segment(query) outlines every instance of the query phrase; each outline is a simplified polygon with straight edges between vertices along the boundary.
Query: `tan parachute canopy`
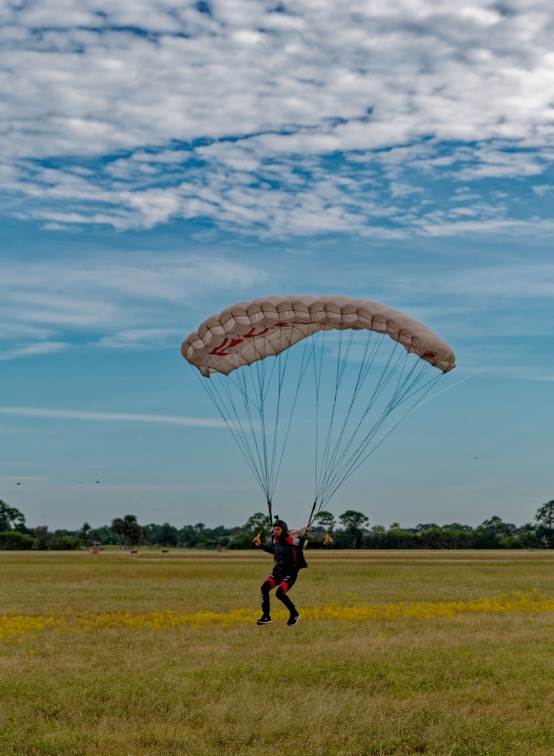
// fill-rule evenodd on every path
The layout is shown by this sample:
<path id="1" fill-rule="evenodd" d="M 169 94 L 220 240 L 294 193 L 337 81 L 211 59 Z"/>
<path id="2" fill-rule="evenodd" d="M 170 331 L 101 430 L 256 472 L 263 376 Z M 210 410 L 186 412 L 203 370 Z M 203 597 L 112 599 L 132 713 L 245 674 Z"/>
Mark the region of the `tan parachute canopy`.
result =
<path id="1" fill-rule="evenodd" d="M 235 369 L 279 353 L 301 340 L 322 330 L 369 330 L 384 334 L 403 345 L 405 349 L 446 373 L 455 367 L 455 356 L 449 345 L 423 324 L 403 313 L 376 302 L 339 296 L 272 296 L 230 306 L 201 324 L 197 332 L 191 333 L 182 345 L 182 355 L 206 377 L 213 373 L 229 374 Z"/>

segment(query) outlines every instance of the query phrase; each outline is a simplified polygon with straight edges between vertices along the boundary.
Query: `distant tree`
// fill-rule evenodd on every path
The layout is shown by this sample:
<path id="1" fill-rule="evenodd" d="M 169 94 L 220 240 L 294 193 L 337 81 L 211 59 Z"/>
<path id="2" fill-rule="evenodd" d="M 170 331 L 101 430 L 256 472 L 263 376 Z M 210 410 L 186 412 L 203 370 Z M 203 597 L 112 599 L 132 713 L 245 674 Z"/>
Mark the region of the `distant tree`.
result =
<path id="1" fill-rule="evenodd" d="M 538 524 L 537 529 L 537 534 L 542 543 L 548 548 L 554 548 L 554 499 L 540 506 L 536 514 L 535 519 Z"/>
<path id="2" fill-rule="evenodd" d="M 262 539 L 268 536 L 270 529 L 270 522 L 267 514 L 257 512 L 248 518 L 247 522 L 241 528 L 233 529 L 229 534 L 230 536 L 227 542 L 227 547 L 232 550 L 244 550 L 254 548 L 253 543 L 254 536 L 261 532 Z"/>
<path id="3" fill-rule="evenodd" d="M 471 541 L 469 547 L 490 549 L 519 547 L 520 545 L 514 535 L 516 530 L 516 526 L 510 523 L 505 523 L 500 517 L 496 515 L 486 520 L 473 531 Z"/>
<path id="4" fill-rule="evenodd" d="M 188 547 L 193 539 L 196 537 L 196 532 L 194 527 L 190 525 L 186 525 L 178 531 L 178 545 L 182 547 Z"/>
<path id="5" fill-rule="evenodd" d="M 141 540 L 145 534 L 145 529 L 139 525 L 136 516 L 132 515 L 127 515 L 123 518 L 124 524 L 124 534 L 126 541 L 126 545 L 130 547 L 135 547 L 140 545 Z"/>
<path id="6" fill-rule="evenodd" d="M 178 542 L 178 529 L 168 523 L 164 523 L 159 527 L 155 542 L 162 546 L 177 546 Z"/>
<path id="7" fill-rule="evenodd" d="M 363 513 L 353 510 L 348 510 L 339 516 L 339 520 L 345 529 L 340 536 L 336 534 L 340 545 L 347 548 L 361 548 L 363 537 L 363 528 L 369 524 L 369 520 Z"/>
<path id="8" fill-rule="evenodd" d="M 35 539 L 30 535 L 24 534 L 14 530 L 9 530 L 7 531 L 0 532 L 0 550 L 22 550 L 31 549 Z"/>
<path id="9" fill-rule="evenodd" d="M 79 536 L 69 534 L 67 530 L 57 530 L 51 533 L 46 526 L 40 526 L 34 529 L 34 540 L 32 546 L 32 550 L 74 550 L 80 548 L 82 542 Z"/>
<path id="10" fill-rule="evenodd" d="M 269 530 L 269 521 L 268 516 L 260 512 L 257 512 L 249 518 L 243 528 L 244 531 L 249 535 L 255 535 L 262 530 L 262 534 L 267 534 Z"/>
<path id="11" fill-rule="evenodd" d="M 420 531 L 416 535 L 418 540 L 414 544 L 417 548 L 430 549 L 446 549 L 467 548 L 471 537 L 470 532 L 453 528 L 437 526 L 433 528 L 426 528 Z"/>
<path id="12" fill-rule="evenodd" d="M 336 522 L 333 514 L 327 511 L 320 511 L 315 517 L 313 521 L 323 527 L 326 531 L 331 532 L 335 529 Z"/>
<path id="13" fill-rule="evenodd" d="M 345 528 L 361 528 L 370 523 L 366 515 L 360 512 L 353 510 L 348 510 L 339 516 L 339 520 Z"/>
<path id="14" fill-rule="evenodd" d="M 532 523 L 526 523 L 517 529 L 517 538 L 521 547 L 530 549 L 539 548 L 541 545 L 541 541 L 537 531 L 539 529 Z"/>
<path id="15" fill-rule="evenodd" d="M 515 525 L 509 523 L 505 523 L 499 516 L 494 516 L 489 519 L 484 521 L 481 526 L 483 529 L 492 534 L 499 537 L 510 535 L 516 530 Z"/>
<path id="16" fill-rule="evenodd" d="M 381 525 L 374 525 L 364 537 L 363 542 L 363 548 L 372 549 L 379 549 L 385 547 L 386 539 L 386 528 Z"/>
<path id="17" fill-rule="evenodd" d="M 4 531 L 18 528 L 19 527 L 24 527 L 25 521 L 25 517 L 17 508 L 8 506 L 9 505 L 0 499 L 0 531 Z"/>
<path id="18" fill-rule="evenodd" d="M 457 523 L 453 523 L 449 524 L 443 526 L 443 528 L 451 530 L 456 530 L 461 531 L 470 532 L 474 529 L 472 527 L 468 525 L 462 524 L 455 522 Z"/>
<path id="19" fill-rule="evenodd" d="M 125 524 L 122 518 L 113 518 L 111 525 L 111 530 L 116 536 L 120 547 L 124 546 L 123 545 L 122 540 L 124 536 Z"/>
<path id="20" fill-rule="evenodd" d="M 145 528 L 144 528 L 138 524 L 136 516 L 128 514 L 123 517 L 125 518 L 115 518 L 112 522 L 111 529 L 117 536 L 121 546 L 123 538 L 125 541 L 125 547 L 138 546 L 145 533 Z"/>
<path id="21" fill-rule="evenodd" d="M 417 535 L 410 531 L 402 528 L 399 524 L 395 522 L 389 528 L 385 536 L 383 548 L 390 549 L 407 549 L 414 548 L 417 544 Z"/>
<path id="22" fill-rule="evenodd" d="M 49 535 L 47 526 L 40 526 L 35 528 L 34 535 L 35 536 L 32 548 L 34 550 L 46 550 L 48 547 L 48 541 Z"/>
<path id="23" fill-rule="evenodd" d="M 427 530 L 431 530 L 439 528 L 438 524 L 433 523 L 423 524 L 419 523 L 414 530 L 414 532 L 419 532 Z"/>
<path id="24" fill-rule="evenodd" d="M 104 525 L 99 527 L 91 529 L 88 534 L 89 538 L 89 542 L 94 543 L 92 544 L 111 545 L 115 544 L 119 541 L 109 525 Z"/>
<path id="25" fill-rule="evenodd" d="M 91 525 L 87 522 L 85 522 L 81 527 L 79 534 L 86 546 L 89 536 L 89 534 L 92 529 Z"/>

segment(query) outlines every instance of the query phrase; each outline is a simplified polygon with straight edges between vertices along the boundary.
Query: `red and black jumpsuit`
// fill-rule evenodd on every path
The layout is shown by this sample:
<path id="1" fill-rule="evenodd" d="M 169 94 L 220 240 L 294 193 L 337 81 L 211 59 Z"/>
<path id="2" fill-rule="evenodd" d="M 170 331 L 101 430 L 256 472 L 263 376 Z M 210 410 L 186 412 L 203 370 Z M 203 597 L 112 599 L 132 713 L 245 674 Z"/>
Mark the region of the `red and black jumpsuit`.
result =
<path id="1" fill-rule="evenodd" d="M 259 545 L 263 551 L 273 554 L 275 562 L 273 571 L 264 582 L 261 587 L 261 598 L 263 616 L 270 616 L 270 591 L 277 586 L 276 596 L 287 608 L 292 616 L 296 611 L 296 607 L 287 595 L 297 579 L 298 571 L 307 566 L 302 552 L 306 539 L 291 536 L 285 533 L 278 538 L 272 537 L 271 546 Z M 307 542 L 306 547 L 310 548 L 319 547 L 324 544 L 316 542 Z"/>

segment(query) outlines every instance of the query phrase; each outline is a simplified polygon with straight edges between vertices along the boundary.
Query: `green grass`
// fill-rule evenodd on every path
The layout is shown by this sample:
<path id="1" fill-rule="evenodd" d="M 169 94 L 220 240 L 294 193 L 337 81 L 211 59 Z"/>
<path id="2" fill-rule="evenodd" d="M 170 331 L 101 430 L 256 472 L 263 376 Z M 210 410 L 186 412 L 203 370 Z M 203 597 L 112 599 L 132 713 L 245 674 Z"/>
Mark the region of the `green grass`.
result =
<path id="1" fill-rule="evenodd" d="M 0 597 L 3 615 L 45 616 L 52 611 L 71 617 L 84 613 L 130 613 L 130 626 L 93 627 L 86 632 L 70 625 L 0 638 L 0 754 L 255 754 L 259 753 L 320 754 L 519 754 L 526 756 L 553 753 L 554 611 L 463 612 L 452 617 L 376 619 L 371 621 L 309 620 L 310 609 L 324 603 L 336 608 L 417 602 L 467 602 L 520 592 L 554 598 L 554 555 L 550 552 L 333 552 L 309 554 L 310 569 L 303 571 L 291 595 L 304 615 L 297 627 L 287 628 L 283 618 L 259 629 L 254 622 L 183 624 L 157 632 L 131 623 L 133 619 L 168 610 L 188 616 L 207 609 L 220 617 L 242 607 L 257 617 L 259 587 L 272 562 L 264 553 L 142 552 L 138 555 L 111 551 L 94 557 L 86 553 L 0 553 Z"/>

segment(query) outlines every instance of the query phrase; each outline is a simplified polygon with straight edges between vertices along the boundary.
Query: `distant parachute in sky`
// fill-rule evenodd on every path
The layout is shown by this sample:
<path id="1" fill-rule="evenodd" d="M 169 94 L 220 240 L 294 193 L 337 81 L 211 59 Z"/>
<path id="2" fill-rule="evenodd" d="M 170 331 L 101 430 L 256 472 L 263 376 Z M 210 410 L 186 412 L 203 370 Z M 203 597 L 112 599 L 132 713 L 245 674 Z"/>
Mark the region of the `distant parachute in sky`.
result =
<path id="1" fill-rule="evenodd" d="M 311 426 L 315 469 L 315 488 L 311 519 L 396 426 L 424 398 L 442 374 L 455 368 L 455 356 L 449 345 L 423 324 L 405 314 L 376 302 L 339 296 L 274 296 L 236 304 L 207 319 L 182 343 L 182 354 L 206 379 L 202 383 L 228 426 L 266 496 L 270 509 L 287 439 L 296 420 L 300 421 L 302 437 L 307 425 Z"/>

